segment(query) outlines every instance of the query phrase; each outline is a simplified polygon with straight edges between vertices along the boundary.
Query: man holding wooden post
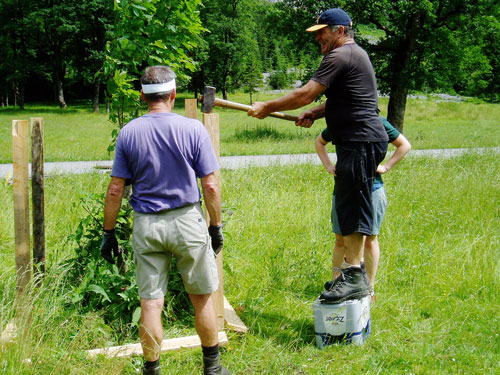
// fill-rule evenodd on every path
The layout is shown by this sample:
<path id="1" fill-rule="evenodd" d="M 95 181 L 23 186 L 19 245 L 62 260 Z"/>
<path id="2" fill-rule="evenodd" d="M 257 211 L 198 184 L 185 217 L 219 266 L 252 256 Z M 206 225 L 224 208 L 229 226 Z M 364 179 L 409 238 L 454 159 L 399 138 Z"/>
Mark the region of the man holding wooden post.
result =
<path id="1" fill-rule="evenodd" d="M 204 375 L 226 375 L 230 372 L 221 365 L 218 343 L 218 330 L 215 310 L 211 295 L 219 287 L 215 256 L 223 247 L 221 208 L 221 192 L 215 173 L 220 168 L 208 134 L 201 122 L 172 113 L 176 92 L 174 72 L 167 66 L 154 66 L 147 68 L 141 80 L 142 87 L 141 95 L 148 105 L 148 113 L 128 123 L 118 134 L 115 158 L 106 197 L 104 219 L 104 235 L 100 251 L 106 260 L 112 263 L 119 254 L 114 228 L 121 205 L 125 185 L 131 183 L 134 189 L 130 201 L 134 211 L 133 245 L 138 287 L 142 309 L 140 331 L 141 342 L 145 361 L 143 375 L 160 375 L 160 350 L 163 334 L 161 315 L 167 286 L 171 255 L 175 256 L 180 274 L 195 311 L 195 326 L 202 345 L 204 368 Z M 200 202 L 201 195 L 198 186 L 199 177 L 206 206 L 211 225 L 207 228 Z"/>
<path id="2" fill-rule="evenodd" d="M 370 293 L 365 270 L 360 267 L 365 235 L 370 235 L 373 224 L 373 210 L 371 204 L 371 193 L 377 167 L 384 158 L 387 151 L 388 138 L 378 113 L 378 101 L 375 74 L 367 53 L 355 43 L 351 17 L 340 8 L 333 8 L 323 12 L 318 18 L 316 24 L 305 31 L 315 33 L 315 40 L 320 44 L 321 53 L 325 55 L 319 67 L 309 82 L 286 95 L 277 99 L 265 102 L 256 102 L 247 114 L 261 119 L 276 111 L 299 108 L 312 103 L 314 99 L 324 93 L 328 99 L 325 103 L 302 113 L 296 122 L 297 126 L 310 127 L 316 119 L 325 117 L 329 135 L 336 147 L 337 160 L 335 181 L 336 191 L 335 206 L 346 250 L 346 262 L 350 265 L 342 273 L 320 297 L 323 303 L 337 303 L 353 298 L 360 298 Z"/>

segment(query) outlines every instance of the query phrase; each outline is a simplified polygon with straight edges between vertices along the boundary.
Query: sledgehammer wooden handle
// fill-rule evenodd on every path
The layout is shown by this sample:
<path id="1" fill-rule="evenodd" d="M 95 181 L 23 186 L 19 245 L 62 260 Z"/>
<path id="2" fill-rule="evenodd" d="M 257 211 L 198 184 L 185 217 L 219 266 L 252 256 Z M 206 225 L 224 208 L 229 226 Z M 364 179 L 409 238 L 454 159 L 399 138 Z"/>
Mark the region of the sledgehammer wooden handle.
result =
<path id="1" fill-rule="evenodd" d="M 216 106 L 229 108 L 243 111 L 247 112 L 252 108 L 251 106 L 242 104 L 221 99 L 215 97 L 214 101 L 214 105 Z M 268 115 L 272 117 L 273 117 L 287 120 L 296 122 L 294 121 L 298 120 L 298 116 L 295 116 L 284 113 L 278 112 L 273 112 Z"/>

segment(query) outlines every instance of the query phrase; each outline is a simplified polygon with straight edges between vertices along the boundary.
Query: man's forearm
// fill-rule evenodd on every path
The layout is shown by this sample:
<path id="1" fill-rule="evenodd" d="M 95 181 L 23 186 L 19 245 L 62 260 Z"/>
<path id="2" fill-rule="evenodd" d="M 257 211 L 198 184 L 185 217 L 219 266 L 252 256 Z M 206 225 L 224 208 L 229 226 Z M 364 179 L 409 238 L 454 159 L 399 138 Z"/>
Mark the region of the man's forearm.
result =
<path id="1" fill-rule="evenodd" d="M 210 218 L 210 224 L 213 225 L 219 226 L 222 224 L 221 203 L 221 192 L 219 184 L 217 179 L 213 173 L 209 175 L 202 178 L 202 187 L 205 204 Z"/>
<path id="2" fill-rule="evenodd" d="M 319 139 L 316 139 L 315 143 L 315 147 L 318 155 L 325 169 L 328 170 L 328 168 L 332 166 L 332 164 L 329 158 L 329 156 L 326 149 L 326 145 L 322 143 Z"/>
<path id="3" fill-rule="evenodd" d="M 321 118 L 325 117 L 325 110 L 326 104 L 324 103 L 320 105 L 311 109 L 312 114 L 313 112 L 314 118 L 315 120 Z"/>
<path id="4" fill-rule="evenodd" d="M 117 217 L 120 210 L 123 196 L 124 192 L 124 182 L 118 181 L 114 178 L 113 178 L 108 187 L 108 188 L 105 200 L 104 213 L 104 230 L 110 230 L 114 228 L 116 224 Z"/>

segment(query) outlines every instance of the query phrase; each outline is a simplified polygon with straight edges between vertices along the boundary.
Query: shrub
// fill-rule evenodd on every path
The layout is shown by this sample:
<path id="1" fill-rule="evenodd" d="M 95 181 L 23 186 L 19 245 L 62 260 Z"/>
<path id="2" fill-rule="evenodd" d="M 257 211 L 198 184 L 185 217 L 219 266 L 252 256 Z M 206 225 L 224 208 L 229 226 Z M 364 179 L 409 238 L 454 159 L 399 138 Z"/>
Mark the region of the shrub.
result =
<path id="1" fill-rule="evenodd" d="M 128 201 L 124 199 L 117 220 L 115 229 L 120 251 L 119 258 L 115 264 L 110 264 L 101 257 L 100 251 L 104 206 L 104 194 L 90 194 L 80 198 L 80 204 L 87 214 L 80 221 L 74 233 L 68 236 L 69 241 L 76 244 L 73 257 L 64 262 L 64 266 L 68 271 L 68 284 L 71 289 L 71 303 L 80 313 L 100 312 L 105 322 L 110 325 L 120 334 L 128 334 L 137 329 L 141 314 L 140 299 L 136 283 L 135 268 L 130 240 L 132 232 L 132 209 Z M 177 272 L 170 271 L 168 294 L 166 298 L 167 304 L 165 311 L 165 318 L 169 320 L 175 320 L 177 314 L 190 308 L 189 298 L 184 290 L 181 278 Z M 175 259 L 172 259 L 172 265 L 175 266 Z"/>

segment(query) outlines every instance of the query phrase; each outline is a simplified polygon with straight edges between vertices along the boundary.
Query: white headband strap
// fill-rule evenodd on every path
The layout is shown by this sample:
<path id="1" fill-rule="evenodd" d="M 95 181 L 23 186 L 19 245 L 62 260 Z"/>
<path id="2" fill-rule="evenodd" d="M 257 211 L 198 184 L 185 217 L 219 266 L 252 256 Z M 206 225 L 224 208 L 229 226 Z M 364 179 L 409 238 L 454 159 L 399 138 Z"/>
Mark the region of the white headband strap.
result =
<path id="1" fill-rule="evenodd" d="M 144 94 L 149 94 L 167 92 L 171 91 L 176 88 L 175 78 L 171 80 L 171 81 L 163 83 L 153 84 L 142 84 L 142 90 Z"/>

